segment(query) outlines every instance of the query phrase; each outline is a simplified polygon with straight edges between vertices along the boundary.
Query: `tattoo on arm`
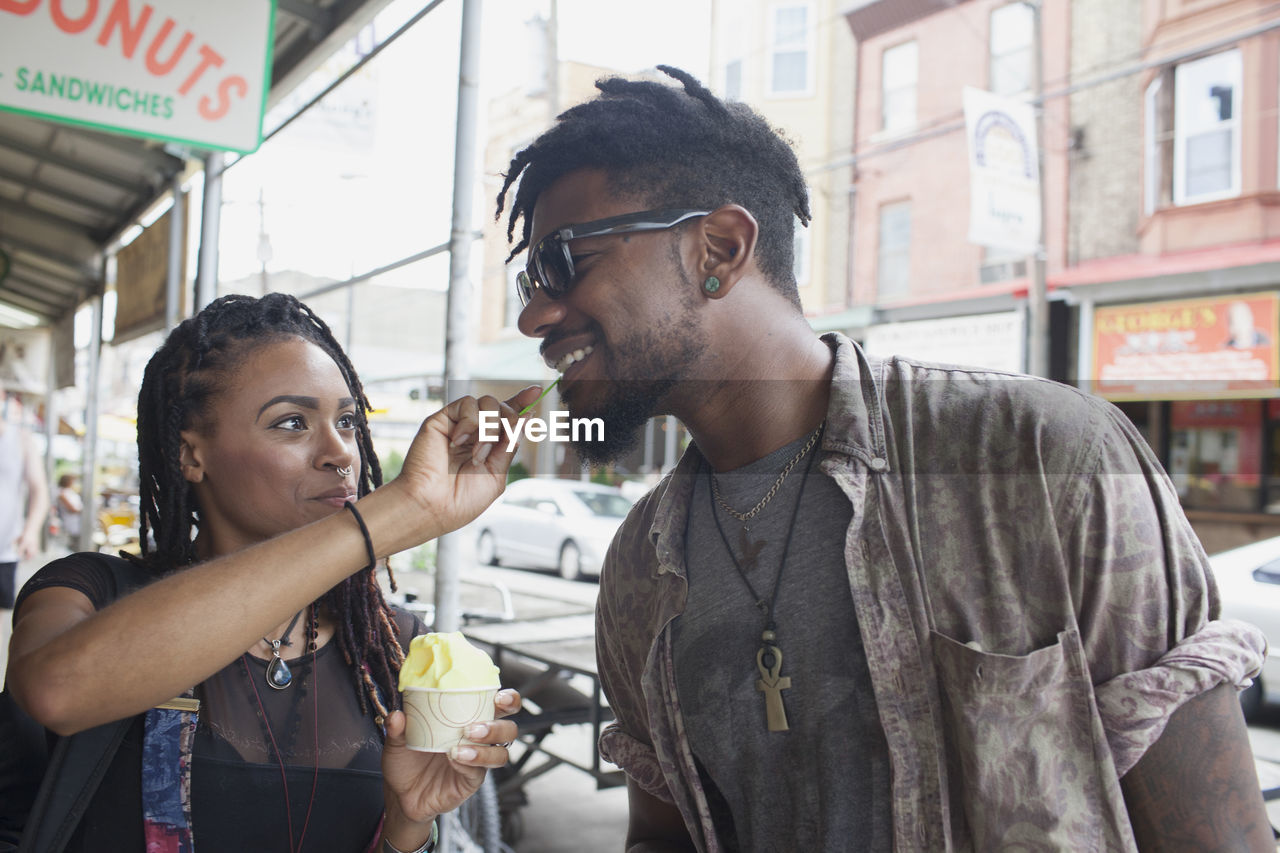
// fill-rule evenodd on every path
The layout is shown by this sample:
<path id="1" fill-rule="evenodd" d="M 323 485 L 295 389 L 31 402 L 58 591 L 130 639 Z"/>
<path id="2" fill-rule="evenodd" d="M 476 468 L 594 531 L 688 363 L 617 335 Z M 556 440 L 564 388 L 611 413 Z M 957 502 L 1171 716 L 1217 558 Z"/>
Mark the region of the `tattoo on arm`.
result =
<path id="1" fill-rule="evenodd" d="M 1276 853 L 1276 842 L 1264 806 L 1244 722 L 1233 686 L 1223 685 L 1188 702 L 1173 715 L 1163 735 L 1120 781 L 1138 845 L 1142 851 L 1264 851 Z"/>

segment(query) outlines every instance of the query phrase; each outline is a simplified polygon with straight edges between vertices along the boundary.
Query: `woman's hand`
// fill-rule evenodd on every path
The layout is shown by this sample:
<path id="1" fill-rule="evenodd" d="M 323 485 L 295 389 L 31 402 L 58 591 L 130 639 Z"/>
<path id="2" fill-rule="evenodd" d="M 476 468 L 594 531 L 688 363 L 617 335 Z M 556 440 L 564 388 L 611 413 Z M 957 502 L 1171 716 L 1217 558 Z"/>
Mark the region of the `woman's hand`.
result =
<path id="1" fill-rule="evenodd" d="M 382 835 L 399 850 L 415 850 L 428 838 L 431 823 L 438 815 L 456 808 L 479 789 L 488 768 L 502 767 L 508 760 L 507 745 L 518 736 L 516 724 L 500 718 L 516 713 L 521 708 L 521 698 L 515 690 L 500 690 L 495 701 L 495 720 L 474 724 L 467 732 L 468 743 L 461 744 L 448 754 L 420 752 L 408 749 L 405 743 L 405 717 L 402 711 L 391 712 L 386 721 L 386 736 L 382 760 L 386 817 Z"/>
<path id="2" fill-rule="evenodd" d="M 471 521 L 493 502 L 504 489 L 507 470 L 517 448 L 498 419 L 514 429 L 520 409 L 538 399 L 539 386 L 530 386 L 503 403 L 492 396 L 459 398 L 424 421 L 408 451 L 400 474 L 391 485 L 405 490 L 444 531 L 452 531 Z M 487 428 L 488 440 L 482 437 L 482 412 Z"/>

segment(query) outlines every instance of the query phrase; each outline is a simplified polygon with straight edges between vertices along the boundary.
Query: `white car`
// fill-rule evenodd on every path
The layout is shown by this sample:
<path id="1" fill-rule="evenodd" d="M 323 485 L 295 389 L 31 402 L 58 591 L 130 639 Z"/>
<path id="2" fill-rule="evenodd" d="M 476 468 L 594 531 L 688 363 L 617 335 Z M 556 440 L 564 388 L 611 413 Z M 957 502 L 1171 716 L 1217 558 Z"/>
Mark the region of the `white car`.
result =
<path id="1" fill-rule="evenodd" d="M 508 485 L 503 495 L 475 521 L 477 557 L 481 564 L 553 569 L 566 579 L 575 579 L 581 576 L 599 576 L 604 555 L 617 529 L 632 505 L 619 489 L 583 481 L 533 477 L 516 481 Z"/>
<path id="2" fill-rule="evenodd" d="M 1221 593 L 1223 617 L 1242 620 L 1258 626 L 1267 637 L 1269 650 L 1261 673 L 1252 686 L 1240 696 L 1246 717 L 1254 717 L 1264 704 L 1280 704 L 1280 536 L 1216 554 L 1209 558 Z"/>

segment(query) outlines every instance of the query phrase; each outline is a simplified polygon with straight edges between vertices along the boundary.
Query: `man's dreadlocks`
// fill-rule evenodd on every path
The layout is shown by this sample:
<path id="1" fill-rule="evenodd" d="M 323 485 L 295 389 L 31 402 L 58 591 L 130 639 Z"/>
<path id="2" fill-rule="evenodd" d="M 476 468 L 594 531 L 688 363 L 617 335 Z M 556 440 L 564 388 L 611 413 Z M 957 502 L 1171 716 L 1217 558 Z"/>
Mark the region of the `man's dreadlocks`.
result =
<path id="1" fill-rule="evenodd" d="M 146 366 L 138 402 L 138 435 L 141 511 L 140 534 L 141 556 L 130 558 L 157 576 L 198 561 L 192 533 L 200 526 L 200 509 L 181 469 L 181 432 L 209 422 L 218 393 L 233 378 L 235 370 L 255 349 L 287 338 L 299 338 L 319 346 L 335 361 L 355 401 L 360 465 L 357 480 L 358 496 L 363 496 L 382 484 L 382 471 L 373 448 L 367 418 L 371 407 L 355 370 L 325 323 L 293 296 L 275 293 L 260 298 L 238 295 L 223 296 L 175 328 Z M 371 707 L 380 717 L 399 705 L 397 678 L 403 655 L 394 621 L 371 567 L 346 578 L 320 599 L 338 621 L 337 640 L 350 669 L 363 713 Z"/>
<path id="2" fill-rule="evenodd" d="M 509 261 L 529 245 L 533 210 L 539 194 L 563 175 L 581 168 L 600 168 L 606 172 L 611 189 L 621 195 L 634 196 L 653 208 L 713 208 L 734 202 L 748 209 L 761 226 L 755 252 L 759 267 L 775 287 L 799 308 L 799 299 L 792 270 L 794 219 L 806 225 L 811 218 L 805 181 L 794 152 L 786 140 L 746 104 L 721 101 L 687 72 L 662 64 L 657 68 L 683 84 L 683 89 L 651 81 L 633 81 L 615 77 L 596 82 L 601 95 L 562 113 L 553 127 L 513 157 L 497 200 L 497 218 L 501 217 L 509 188 L 519 179 L 508 218 L 507 239 L 513 239 L 518 222 L 523 217 L 523 235 L 508 257 Z"/>

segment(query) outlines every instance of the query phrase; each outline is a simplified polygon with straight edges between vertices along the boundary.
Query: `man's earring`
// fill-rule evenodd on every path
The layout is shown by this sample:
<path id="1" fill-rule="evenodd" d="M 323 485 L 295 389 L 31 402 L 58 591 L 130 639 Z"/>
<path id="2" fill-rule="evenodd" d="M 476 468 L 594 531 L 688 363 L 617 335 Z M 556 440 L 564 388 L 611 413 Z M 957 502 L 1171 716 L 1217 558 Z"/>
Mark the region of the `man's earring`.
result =
<path id="1" fill-rule="evenodd" d="M 708 276 L 703 283 L 703 288 L 706 293 L 715 293 L 719 290 L 721 283 L 717 277 L 713 276 Z"/>

